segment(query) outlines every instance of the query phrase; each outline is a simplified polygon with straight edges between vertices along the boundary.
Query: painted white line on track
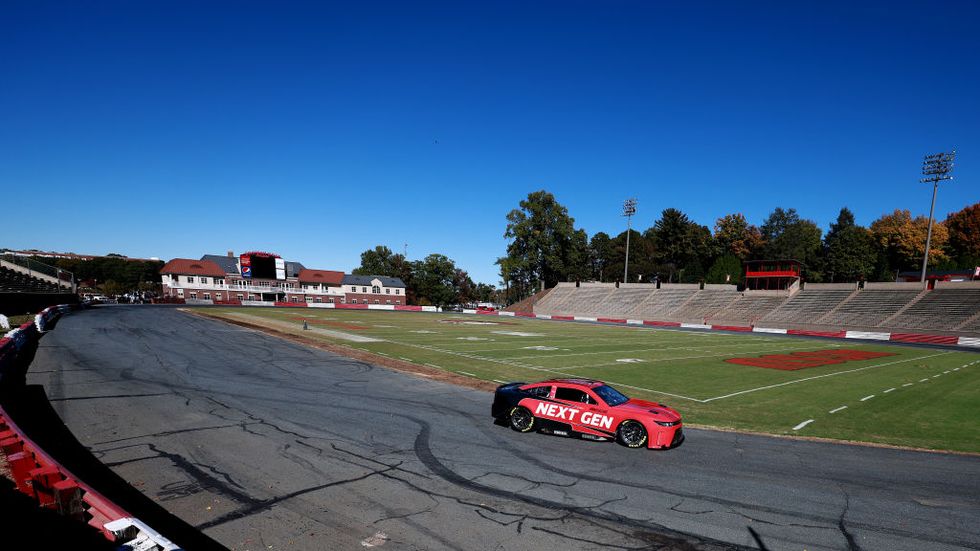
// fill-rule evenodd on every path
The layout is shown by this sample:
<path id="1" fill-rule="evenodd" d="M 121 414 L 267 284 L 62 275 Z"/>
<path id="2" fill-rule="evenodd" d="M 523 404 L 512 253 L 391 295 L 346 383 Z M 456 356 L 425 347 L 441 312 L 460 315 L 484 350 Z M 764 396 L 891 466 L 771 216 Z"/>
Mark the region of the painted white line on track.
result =
<path id="1" fill-rule="evenodd" d="M 884 389 L 883 393 L 888 393 L 893 391 L 897 389 L 893 388 L 890 388 L 885 390 Z"/>
<path id="2" fill-rule="evenodd" d="M 866 401 L 875 397 L 875 395 L 870 395 L 860 399 L 861 403 L 862 402 Z"/>
<path id="3" fill-rule="evenodd" d="M 901 386 L 904 387 L 912 386 L 915 384 L 913 383 L 906 383 Z"/>
<path id="4" fill-rule="evenodd" d="M 496 382 L 502 384 L 509 384 L 507 383 L 509 382 L 505 381 L 494 379 L 493 382 Z"/>
<path id="5" fill-rule="evenodd" d="M 834 414 L 835 413 L 843 410 L 848 408 L 848 406 L 842 406 L 840 407 L 839 407 L 829 411 L 830 414 Z"/>
<path id="6" fill-rule="evenodd" d="M 704 403 L 758 391 L 763 390 L 829 377 L 897 364 L 950 354 L 952 350 L 940 353 L 894 361 L 880 364 L 815 376 L 803 378 L 785 382 L 741 391 L 721 396 L 700 400 L 700 402 Z"/>
<path id="7" fill-rule="evenodd" d="M 804 421 L 792 428 L 794 429 L 791 430 L 797 431 L 801 429 L 814 421 L 814 419 L 810 419 L 805 421 Z"/>
<path id="8" fill-rule="evenodd" d="M 427 363 L 424 365 L 431 367 L 439 369 L 443 369 L 442 367 L 434 364 L 428 363 Z"/>
<path id="9" fill-rule="evenodd" d="M 472 377 L 476 377 L 477 376 L 473 374 L 468 372 L 462 371 L 458 371 L 458 373 Z"/>
<path id="10" fill-rule="evenodd" d="M 399 357 L 399 359 L 410 362 L 412 362 L 413 361 L 409 358 L 405 357 Z"/>

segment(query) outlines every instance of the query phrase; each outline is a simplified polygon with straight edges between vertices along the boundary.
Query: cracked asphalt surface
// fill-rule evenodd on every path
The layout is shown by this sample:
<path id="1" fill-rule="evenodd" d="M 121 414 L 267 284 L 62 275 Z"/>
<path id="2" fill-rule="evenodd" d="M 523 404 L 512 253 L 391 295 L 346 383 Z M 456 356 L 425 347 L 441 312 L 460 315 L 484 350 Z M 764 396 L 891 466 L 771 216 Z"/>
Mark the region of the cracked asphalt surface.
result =
<path id="1" fill-rule="evenodd" d="M 489 416 L 491 395 L 373 366 L 243 328 L 178 312 L 174 308 L 117 306 L 71 314 L 43 338 L 27 382 L 44 385 L 56 411 L 80 441 L 121 476 L 161 505 L 232 549 L 362 549 L 370 545 L 394 549 L 758 549 L 842 549 L 980 549 L 980 458 L 812 442 L 689 429 L 684 446 L 668 451 L 631 450 L 612 444 L 537 434 L 520 434 L 493 424 Z"/>

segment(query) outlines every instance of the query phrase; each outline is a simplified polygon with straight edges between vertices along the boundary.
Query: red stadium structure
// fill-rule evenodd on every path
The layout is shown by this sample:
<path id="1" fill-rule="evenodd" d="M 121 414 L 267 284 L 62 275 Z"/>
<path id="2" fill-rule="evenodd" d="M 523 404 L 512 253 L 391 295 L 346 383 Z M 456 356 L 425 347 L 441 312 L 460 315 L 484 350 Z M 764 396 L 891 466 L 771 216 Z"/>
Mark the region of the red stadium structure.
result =
<path id="1" fill-rule="evenodd" d="M 795 283 L 800 280 L 804 265 L 796 260 L 786 259 L 784 260 L 754 260 L 745 262 L 745 283 L 746 289 L 755 290 L 785 290 Z"/>

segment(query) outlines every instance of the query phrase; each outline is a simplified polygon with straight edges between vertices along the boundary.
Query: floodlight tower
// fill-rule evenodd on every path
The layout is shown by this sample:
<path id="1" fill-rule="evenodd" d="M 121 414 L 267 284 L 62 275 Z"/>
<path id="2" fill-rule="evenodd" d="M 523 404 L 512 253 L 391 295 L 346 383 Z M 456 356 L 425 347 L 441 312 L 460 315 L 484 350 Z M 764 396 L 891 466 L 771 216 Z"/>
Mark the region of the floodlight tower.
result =
<path id="1" fill-rule="evenodd" d="M 954 150 L 948 153 L 944 152 L 925 156 L 923 162 L 922 171 L 923 177 L 920 181 L 921 183 L 932 182 L 934 186 L 927 233 L 927 237 L 920 281 L 925 284 L 933 221 L 933 217 L 938 184 L 941 181 L 953 179 L 952 173 L 956 151 Z"/>
<path id="2" fill-rule="evenodd" d="M 623 216 L 627 217 L 628 224 L 627 225 L 627 233 L 626 252 L 624 270 L 624 277 L 623 281 L 624 283 L 628 282 L 629 245 L 631 228 L 631 218 L 636 212 L 636 208 L 637 200 L 634 198 L 629 198 L 624 202 L 623 209 Z"/>

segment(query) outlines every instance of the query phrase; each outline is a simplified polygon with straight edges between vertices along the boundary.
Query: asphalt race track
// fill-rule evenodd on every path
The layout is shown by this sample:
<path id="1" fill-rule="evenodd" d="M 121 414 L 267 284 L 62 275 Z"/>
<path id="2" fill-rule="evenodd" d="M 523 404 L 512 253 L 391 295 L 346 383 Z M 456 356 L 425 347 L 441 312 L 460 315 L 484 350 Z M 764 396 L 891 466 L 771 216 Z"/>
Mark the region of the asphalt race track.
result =
<path id="1" fill-rule="evenodd" d="M 516 432 L 491 423 L 490 395 L 384 369 L 231 325 L 192 316 L 169 307 L 117 306 L 71 314 L 42 340 L 27 382 L 44 385 L 56 410 L 78 439 L 114 470 L 161 505 L 232 549 L 565 549 L 726 549 L 730 548 L 807 549 L 980 549 L 980 457 L 962 456 L 810 442 L 688 429 L 686 444 L 666 452 L 627 449 L 615 444 Z M 909 411 L 910 418 L 929 412 Z"/>

